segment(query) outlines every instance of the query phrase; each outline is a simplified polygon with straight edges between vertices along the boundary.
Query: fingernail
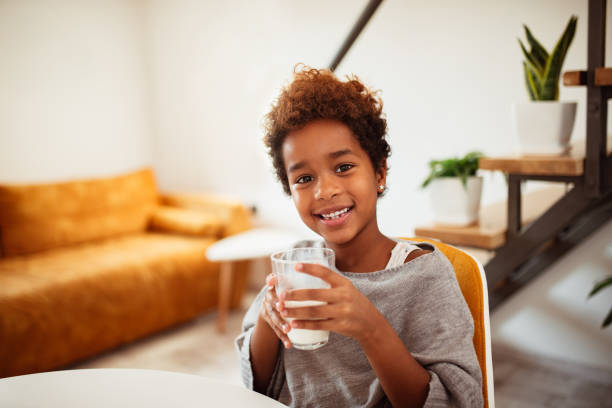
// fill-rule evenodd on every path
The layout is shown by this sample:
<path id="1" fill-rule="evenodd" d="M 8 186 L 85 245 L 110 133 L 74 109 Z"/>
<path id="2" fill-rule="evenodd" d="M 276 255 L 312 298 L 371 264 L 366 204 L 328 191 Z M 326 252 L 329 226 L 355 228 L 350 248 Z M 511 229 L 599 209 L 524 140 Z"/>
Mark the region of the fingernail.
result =
<path id="1" fill-rule="evenodd" d="M 304 270 L 302 269 L 304 268 L 302 263 L 297 263 L 295 266 L 295 270 L 298 271 Z"/>
<path id="2" fill-rule="evenodd" d="M 289 348 L 289 344 L 286 340 L 284 343 L 285 348 Z"/>
<path id="3" fill-rule="evenodd" d="M 285 333 L 287 333 L 288 332 L 290 328 L 289 325 L 285 324 L 283 324 L 282 328 Z"/>
<path id="4" fill-rule="evenodd" d="M 275 304 L 275 308 L 278 310 L 280 310 L 280 302 L 276 302 Z"/>

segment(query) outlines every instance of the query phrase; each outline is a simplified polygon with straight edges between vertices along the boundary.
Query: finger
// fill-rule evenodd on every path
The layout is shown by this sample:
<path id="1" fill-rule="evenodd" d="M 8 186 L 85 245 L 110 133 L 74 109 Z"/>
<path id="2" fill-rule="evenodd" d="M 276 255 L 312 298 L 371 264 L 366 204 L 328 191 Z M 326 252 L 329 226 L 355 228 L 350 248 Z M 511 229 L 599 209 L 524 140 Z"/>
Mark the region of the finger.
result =
<path id="1" fill-rule="evenodd" d="M 268 304 L 266 307 L 267 320 L 269 324 L 276 333 L 277 331 L 277 336 L 283 340 L 281 337 L 286 337 L 286 333 L 290 332 L 290 325 L 276 310 L 272 305 Z"/>
<path id="2" fill-rule="evenodd" d="M 272 287 L 273 289 L 276 284 L 277 284 L 278 280 L 275 274 L 273 273 L 271 273 L 266 276 L 266 284 L 268 287 L 268 288 Z"/>
<path id="3" fill-rule="evenodd" d="M 265 296 L 267 297 L 271 296 L 272 297 L 276 300 L 278 300 L 277 294 L 275 290 L 274 291 L 274 286 L 270 287 L 267 288 L 270 289 L 266 292 Z"/>
<path id="4" fill-rule="evenodd" d="M 273 291 L 269 291 L 266 297 L 266 301 L 271 304 L 274 309 L 279 312 L 283 311 L 286 307 L 284 297 L 282 292 L 280 297 L 277 297 L 275 292 Z"/>
<path id="5" fill-rule="evenodd" d="M 278 309 L 279 298 L 277 296 L 275 292 L 276 291 L 268 291 L 265 296 L 264 302 L 269 304 Z"/>
<path id="6" fill-rule="evenodd" d="M 269 308 L 270 314 L 272 314 L 280 316 L 280 312 L 281 312 L 285 309 L 285 305 L 280 301 L 278 299 L 275 294 L 269 293 L 266 296 L 264 303 Z"/>
<path id="7" fill-rule="evenodd" d="M 339 308 L 337 305 L 321 305 L 319 306 L 288 308 L 285 309 L 280 313 L 282 318 L 287 319 L 327 319 L 334 318 L 338 316 Z"/>
<path id="8" fill-rule="evenodd" d="M 287 334 L 280 330 L 276 327 L 272 325 L 272 328 L 275 334 L 283 344 L 285 348 L 289 348 L 291 346 L 291 342 L 288 337 Z"/>
<path id="9" fill-rule="evenodd" d="M 283 344 L 286 349 L 291 348 L 292 344 L 287 334 L 291 329 L 290 323 L 286 321 L 277 313 L 272 305 L 268 303 L 264 303 L 263 312 L 264 320 Z"/>
<path id="10" fill-rule="evenodd" d="M 287 335 L 281 331 L 280 331 L 276 328 L 273 327 L 273 330 L 275 334 L 283 344 L 285 348 L 290 348 L 292 344 Z"/>
<path id="11" fill-rule="evenodd" d="M 338 291 L 333 289 L 295 289 L 281 293 L 279 300 L 282 300 L 282 302 L 291 301 L 298 301 L 313 300 L 325 302 L 330 303 L 336 303 L 342 300 L 341 293 L 338 293 Z"/>
<path id="12" fill-rule="evenodd" d="M 266 311 L 269 315 L 271 318 L 275 318 L 275 323 L 282 325 L 284 322 L 280 314 L 281 309 L 279 307 L 279 302 L 273 299 L 269 299 L 271 300 L 269 301 L 264 302 Z M 270 296 L 270 298 L 275 298 L 272 296 Z"/>
<path id="13" fill-rule="evenodd" d="M 338 327 L 338 323 L 337 319 L 328 319 L 324 320 L 293 320 L 291 323 L 291 327 L 294 329 L 321 330 L 337 331 Z"/>
<path id="14" fill-rule="evenodd" d="M 345 281 L 345 278 L 329 269 L 329 268 L 321 265 L 309 263 L 297 263 L 295 267 L 296 271 L 308 274 L 319 278 L 329 283 L 332 287 L 340 285 Z"/>

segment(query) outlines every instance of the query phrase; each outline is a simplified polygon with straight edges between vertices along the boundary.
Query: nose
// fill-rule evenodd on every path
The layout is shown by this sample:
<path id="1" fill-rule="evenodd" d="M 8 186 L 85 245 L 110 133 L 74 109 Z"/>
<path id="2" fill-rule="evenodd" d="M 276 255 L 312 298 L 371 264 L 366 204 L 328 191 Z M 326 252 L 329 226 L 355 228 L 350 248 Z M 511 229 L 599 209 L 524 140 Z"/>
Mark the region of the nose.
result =
<path id="1" fill-rule="evenodd" d="M 315 199 L 320 200 L 329 200 L 339 194 L 341 190 L 341 185 L 335 177 L 326 175 L 318 178 L 317 184 L 315 190 Z"/>

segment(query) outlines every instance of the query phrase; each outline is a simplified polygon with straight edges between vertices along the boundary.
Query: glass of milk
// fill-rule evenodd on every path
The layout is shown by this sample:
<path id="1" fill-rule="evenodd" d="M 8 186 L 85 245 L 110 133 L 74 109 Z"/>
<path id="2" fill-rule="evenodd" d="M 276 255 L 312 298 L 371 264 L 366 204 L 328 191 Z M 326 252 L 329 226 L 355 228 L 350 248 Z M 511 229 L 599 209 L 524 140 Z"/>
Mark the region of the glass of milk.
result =
<path id="1" fill-rule="evenodd" d="M 276 292 L 280 297 L 280 293 L 294 289 L 329 288 L 328 284 L 321 279 L 295 270 L 295 264 L 300 263 L 309 263 L 322 265 L 332 269 L 335 264 L 335 258 L 333 250 L 326 248 L 297 248 L 275 253 L 271 257 L 273 271 L 277 277 Z M 314 350 L 328 343 L 329 331 L 323 330 L 313 330 L 292 328 L 287 334 L 294 348 L 302 350 Z M 304 301 L 285 301 L 285 307 L 289 308 L 311 306 L 326 304 L 326 302 L 311 300 Z"/>

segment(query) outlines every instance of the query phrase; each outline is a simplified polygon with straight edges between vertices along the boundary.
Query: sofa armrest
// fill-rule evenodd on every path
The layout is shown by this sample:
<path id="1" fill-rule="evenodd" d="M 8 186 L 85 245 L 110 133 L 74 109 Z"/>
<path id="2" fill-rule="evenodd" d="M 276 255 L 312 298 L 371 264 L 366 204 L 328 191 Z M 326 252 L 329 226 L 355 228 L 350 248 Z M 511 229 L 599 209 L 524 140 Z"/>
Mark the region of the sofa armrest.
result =
<path id="1" fill-rule="evenodd" d="M 221 221 L 222 225 L 219 235 L 221 237 L 226 237 L 247 230 L 251 228 L 251 211 L 241 202 L 224 197 L 210 194 L 194 193 L 161 193 L 160 198 L 163 205 L 198 211 L 217 217 Z"/>
<path id="2" fill-rule="evenodd" d="M 151 230 L 156 231 L 188 235 L 201 236 L 219 237 L 223 231 L 224 223 L 220 218 L 206 212 L 162 205 L 155 208 L 151 216 L 149 225 Z"/>

